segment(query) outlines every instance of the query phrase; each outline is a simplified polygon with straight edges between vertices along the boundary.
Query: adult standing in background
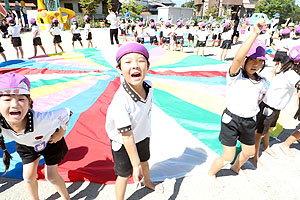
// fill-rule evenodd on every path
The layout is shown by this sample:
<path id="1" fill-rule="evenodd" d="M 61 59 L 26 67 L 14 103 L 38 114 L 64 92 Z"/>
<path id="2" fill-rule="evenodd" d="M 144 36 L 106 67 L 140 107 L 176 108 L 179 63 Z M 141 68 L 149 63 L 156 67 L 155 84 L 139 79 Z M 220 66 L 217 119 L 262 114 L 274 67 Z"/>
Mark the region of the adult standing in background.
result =
<path id="1" fill-rule="evenodd" d="M 109 8 L 108 10 L 109 14 L 106 19 L 109 21 L 110 21 L 110 35 L 111 45 L 115 44 L 114 43 L 113 38 L 115 38 L 116 45 L 117 44 L 119 44 L 118 37 L 118 29 L 119 25 L 118 22 L 118 18 L 117 13 L 116 13 L 111 9 L 113 8 Z"/>
<path id="2" fill-rule="evenodd" d="M 239 7 L 236 12 L 233 16 L 234 27 L 233 31 L 232 40 L 232 44 L 235 44 L 238 40 L 239 36 L 239 32 L 238 28 L 240 20 L 239 16 L 240 14 L 240 7 Z"/>
<path id="3" fill-rule="evenodd" d="M 18 19 L 19 24 L 18 22 L 18 24 L 22 26 L 21 11 L 20 5 L 18 1 L 15 1 L 15 11 L 17 15 Z"/>
<path id="4" fill-rule="evenodd" d="M 25 2 L 23 1 L 19 2 L 21 3 L 21 11 L 24 21 L 25 27 L 28 27 L 28 21 L 27 14 L 27 10 L 25 6 Z"/>
<path id="5" fill-rule="evenodd" d="M 277 14 L 274 14 L 272 19 L 271 20 L 271 26 L 270 28 L 272 32 L 270 40 L 270 44 L 274 43 L 273 42 L 273 41 L 272 37 L 275 32 L 277 32 L 277 30 L 279 23 L 280 14 L 279 13 L 275 13 Z"/>
<path id="6" fill-rule="evenodd" d="M 130 13 L 128 9 L 129 8 L 126 8 L 125 17 L 127 19 L 131 18 L 130 17 Z"/>

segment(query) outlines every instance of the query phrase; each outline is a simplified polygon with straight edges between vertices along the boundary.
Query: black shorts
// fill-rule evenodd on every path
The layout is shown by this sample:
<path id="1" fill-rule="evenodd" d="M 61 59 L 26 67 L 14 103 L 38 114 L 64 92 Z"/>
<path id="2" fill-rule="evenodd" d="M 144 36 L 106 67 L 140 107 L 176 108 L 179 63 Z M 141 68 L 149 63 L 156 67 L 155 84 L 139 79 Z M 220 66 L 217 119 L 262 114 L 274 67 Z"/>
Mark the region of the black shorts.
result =
<path id="1" fill-rule="evenodd" d="M 122 147 L 117 151 L 112 150 L 112 152 L 114 163 L 114 170 L 116 175 L 123 177 L 128 177 L 131 175 L 132 171 L 132 165 L 129 158 L 128 154 L 123 144 Z M 150 142 L 150 138 L 149 137 L 145 139 L 136 144 L 138 154 L 141 162 L 145 162 L 149 160 L 150 156 L 150 150 L 149 146 Z"/>
<path id="2" fill-rule="evenodd" d="M 199 41 L 198 39 L 196 46 L 197 47 L 205 47 L 206 45 L 206 41 Z"/>
<path id="3" fill-rule="evenodd" d="M 41 45 L 42 45 L 41 38 L 39 37 L 35 37 L 37 38 L 33 38 L 33 44 L 34 46 Z"/>
<path id="4" fill-rule="evenodd" d="M 24 145 L 17 143 L 16 144 L 16 150 L 18 154 L 19 154 L 22 160 L 23 164 L 27 164 L 32 162 L 34 161 L 42 155 L 43 155 L 46 165 L 54 165 L 58 164 L 62 161 L 68 150 L 68 148 L 64 138 L 61 139 L 61 140 L 57 142 L 52 144 L 48 143 L 47 144 L 45 149 L 39 152 L 35 152 L 34 147 Z"/>
<path id="5" fill-rule="evenodd" d="M 217 39 L 217 34 L 213 34 L 212 37 L 213 40 Z"/>
<path id="6" fill-rule="evenodd" d="M 1 44 L 1 41 L 0 43 L 0 53 L 4 52 L 4 50 Z"/>
<path id="7" fill-rule="evenodd" d="M 176 36 L 176 44 L 184 44 L 184 40 L 183 36 Z"/>
<path id="8" fill-rule="evenodd" d="M 289 55 L 288 57 L 287 52 L 283 51 L 276 51 L 273 61 L 275 62 L 279 62 L 283 64 L 287 63 L 289 60 Z"/>
<path id="9" fill-rule="evenodd" d="M 158 43 L 157 38 L 156 36 L 150 36 L 150 44 L 155 43 L 153 44 L 157 44 Z"/>
<path id="10" fill-rule="evenodd" d="M 136 26 L 134 25 L 132 25 L 131 27 L 132 33 L 134 31 Z"/>
<path id="11" fill-rule="evenodd" d="M 13 47 L 17 47 L 22 46 L 22 42 L 20 37 L 12 37 L 12 41 Z"/>
<path id="12" fill-rule="evenodd" d="M 190 33 L 188 35 L 188 40 L 194 40 L 194 36 Z"/>
<path id="13" fill-rule="evenodd" d="M 160 33 L 159 37 L 162 38 L 163 36 L 163 31 L 160 31 Z"/>
<path id="14" fill-rule="evenodd" d="M 138 37 L 137 38 L 137 42 L 143 44 L 144 44 L 144 38 Z"/>
<path id="15" fill-rule="evenodd" d="M 280 110 L 277 110 L 269 106 L 263 102 L 261 102 L 259 106 L 260 108 L 260 110 L 258 114 L 257 115 L 257 123 L 256 127 L 257 129 L 257 133 L 262 134 L 266 134 L 268 133 L 270 128 L 273 127 L 275 127 L 280 114 Z"/>
<path id="16" fill-rule="evenodd" d="M 222 43 L 221 47 L 219 48 L 226 49 L 231 49 L 231 40 L 224 40 Z"/>
<path id="17" fill-rule="evenodd" d="M 53 41 L 53 43 L 61 43 L 62 42 L 61 37 L 60 35 L 55 35 Z"/>
<path id="18" fill-rule="evenodd" d="M 74 33 L 72 39 L 72 41 L 81 41 L 82 40 L 81 35 L 80 33 Z"/>
<path id="19" fill-rule="evenodd" d="M 163 37 L 162 39 L 162 43 L 165 43 L 170 44 L 170 37 Z"/>
<path id="20" fill-rule="evenodd" d="M 121 33 L 122 35 L 126 35 L 126 30 L 125 29 L 121 29 Z"/>
<path id="21" fill-rule="evenodd" d="M 235 146 L 238 139 L 241 143 L 248 145 L 254 145 L 255 143 L 255 137 L 256 121 L 252 118 L 246 118 L 240 117 L 230 112 L 229 110 L 225 109 L 222 116 L 221 130 L 220 132 L 219 139 L 223 145 L 230 146 Z"/>
<path id="22" fill-rule="evenodd" d="M 86 40 L 92 40 L 92 34 L 93 33 L 89 32 Z"/>

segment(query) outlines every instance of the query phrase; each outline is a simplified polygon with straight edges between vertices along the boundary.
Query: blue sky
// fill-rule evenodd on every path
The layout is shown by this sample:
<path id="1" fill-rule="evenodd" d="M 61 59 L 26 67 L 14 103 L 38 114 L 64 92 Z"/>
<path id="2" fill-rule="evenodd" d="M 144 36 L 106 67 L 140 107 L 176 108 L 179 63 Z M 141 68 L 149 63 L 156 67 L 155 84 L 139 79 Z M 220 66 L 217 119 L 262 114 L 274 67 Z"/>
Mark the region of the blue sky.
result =
<path id="1" fill-rule="evenodd" d="M 298 4 L 300 7 L 300 0 L 295 0 L 296 4 Z"/>
<path id="2" fill-rule="evenodd" d="M 172 0 L 172 2 L 176 3 L 176 7 L 182 7 L 180 6 L 186 2 L 188 1 L 184 0 Z"/>

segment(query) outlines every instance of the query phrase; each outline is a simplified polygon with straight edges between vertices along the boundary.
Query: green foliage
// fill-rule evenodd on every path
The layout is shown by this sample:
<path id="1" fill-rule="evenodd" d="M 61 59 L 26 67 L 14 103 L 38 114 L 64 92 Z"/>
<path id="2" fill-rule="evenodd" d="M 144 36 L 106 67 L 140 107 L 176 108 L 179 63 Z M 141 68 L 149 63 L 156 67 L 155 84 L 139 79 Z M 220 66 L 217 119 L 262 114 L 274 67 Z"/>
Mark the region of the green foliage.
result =
<path id="1" fill-rule="evenodd" d="M 127 7 L 131 15 L 131 19 L 133 16 L 133 18 L 137 18 L 141 15 L 140 14 L 145 6 L 142 5 L 138 3 L 137 4 L 135 0 L 124 0 L 126 1 L 122 2 L 122 5 L 120 10 L 120 14 L 124 14 L 123 15 L 126 13 L 126 9 Z"/>
<path id="2" fill-rule="evenodd" d="M 270 19 L 272 18 L 275 13 L 280 13 L 280 18 L 281 22 L 287 20 L 285 19 L 290 18 L 294 21 L 299 21 L 300 19 L 300 10 L 299 6 L 295 5 L 295 0 L 260 0 L 255 6 L 255 12 L 258 13 L 263 13 L 267 14 Z"/>
<path id="3" fill-rule="evenodd" d="M 96 13 L 96 9 L 99 5 L 102 0 L 80 0 L 80 3 L 84 14 L 94 14 Z"/>
<path id="4" fill-rule="evenodd" d="M 189 1 L 181 5 L 181 7 L 192 8 L 197 9 L 197 8 L 194 4 L 194 0 L 190 0 L 192 1 Z"/>

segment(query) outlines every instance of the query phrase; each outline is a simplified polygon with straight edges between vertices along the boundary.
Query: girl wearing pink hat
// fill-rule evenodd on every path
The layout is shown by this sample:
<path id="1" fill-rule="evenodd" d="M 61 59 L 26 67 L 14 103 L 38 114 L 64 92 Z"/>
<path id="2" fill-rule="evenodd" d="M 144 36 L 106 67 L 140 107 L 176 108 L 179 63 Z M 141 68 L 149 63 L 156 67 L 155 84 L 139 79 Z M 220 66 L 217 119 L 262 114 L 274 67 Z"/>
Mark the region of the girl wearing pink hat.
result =
<path id="1" fill-rule="evenodd" d="M 158 45 L 158 39 L 157 41 L 156 30 L 157 32 L 156 26 L 154 22 L 152 22 L 151 24 L 150 22 L 150 27 L 148 29 L 146 33 L 150 38 L 150 45 Z"/>
<path id="2" fill-rule="evenodd" d="M 80 32 L 80 28 L 77 22 L 77 19 L 75 17 L 71 19 L 72 23 L 73 23 L 71 27 L 71 33 L 73 34 L 72 41 L 73 50 L 75 49 L 74 45 L 75 41 L 79 41 L 80 44 L 83 49 L 83 45 L 81 41 L 82 40 Z"/>
<path id="3" fill-rule="evenodd" d="M 223 31 L 221 36 L 222 42 L 220 47 L 221 49 L 220 56 L 220 60 L 223 61 L 225 60 L 227 55 L 228 49 L 231 49 L 231 47 L 233 31 L 231 28 L 231 24 L 228 22 L 227 21 L 224 25 Z"/>
<path id="4" fill-rule="evenodd" d="M 29 197 L 22 197 L 26 199 L 39 199 L 38 191 L 37 170 L 41 156 L 43 156 L 45 161 L 45 177 L 56 189 L 63 199 L 68 200 L 70 198 L 63 179 L 58 173 L 57 168 L 58 164 L 62 161 L 68 150 L 67 144 L 64 139 L 64 134 L 66 133 L 68 122 L 72 112 L 67 107 L 46 112 L 37 112 L 32 109 L 33 103 L 30 94 L 30 82 L 26 77 L 20 74 L 12 73 L 7 73 L 0 76 L 0 146 L 4 152 L 3 155 L 3 160 L 6 167 L 5 173 L 8 171 L 11 157 L 5 145 L 3 136 L 16 142 L 16 150 L 22 160 L 23 166 L 23 175 L 24 183 L 27 188 L 29 193 Z"/>
<path id="5" fill-rule="evenodd" d="M 52 21 L 52 27 L 50 29 L 50 34 L 54 37 L 53 40 L 54 50 L 55 48 L 55 53 L 57 53 L 57 47 L 55 46 L 58 46 L 61 50 L 63 53 L 63 49 L 61 45 L 59 44 L 62 42 L 60 32 L 59 24 L 59 20 L 56 18 L 55 17 Z"/>
<path id="6" fill-rule="evenodd" d="M 15 48 L 17 57 L 19 60 L 19 51 L 22 59 L 24 59 L 24 53 L 22 47 L 22 42 L 20 37 L 20 33 L 22 28 L 21 25 L 16 25 L 15 21 L 14 19 L 9 17 L 8 19 L 7 17 L 7 21 L 9 24 L 8 31 L 8 35 L 10 38 L 14 48 Z"/>
<path id="7" fill-rule="evenodd" d="M 176 51 L 179 44 L 180 46 L 180 51 L 183 52 L 183 48 L 184 40 L 183 36 L 184 32 L 183 21 L 182 22 L 181 20 L 177 22 L 177 27 L 174 31 L 174 35 L 176 36 L 176 40 L 174 42 L 175 46 L 173 50 Z"/>
<path id="8" fill-rule="evenodd" d="M 85 29 L 84 27 L 86 35 L 86 39 L 88 43 L 88 48 L 91 48 L 89 47 L 93 48 L 92 37 L 92 35 L 90 23 L 90 18 L 87 14 L 84 18 L 85 24 Z"/>
<path id="9" fill-rule="evenodd" d="M 143 22 L 139 21 L 141 22 L 138 22 L 138 27 L 137 25 L 135 33 L 136 37 L 136 42 L 143 44 L 144 44 L 144 31 Z"/>
<path id="10" fill-rule="evenodd" d="M 33 18 L 32 17 L 29 21 L 30 25 L 31 24 L 33 39 L 34 52 L 34 56 L 37 56 L 37 47 L 38 45 L 46 56 L 46 54 L 45 50 L 42 44 L 42 42 L 40 36 L 40 28 L 37 24 L 35 19 Z"/>
<path id="11" fill-rule="evenodd" d="M 242 166 L 249 158 L 255 154 L 255 140 L 256 116 L 259 111 L 259 104 L 262 100 L 267 89 L 267 80 L 256 73 L 265 67 L 266 53 L 266 48 L 264 44 L 256 39 L 260 32 L 264 24 L 264 19 L 258 20 L 253 27 L 253 31 L 246 41 L 240 47 L 235 56 L 229 71 L 226 76 L 227 83 L 226 96 L 226 103 L 227 107 L 223 113 L 221 123 L 221 129 L 219 139 L 223 145 L 223 154 L 214 161 L 208 173 L 209 176 L 216 180 L 216 173 L 220 170 L 227 164 L 233 161 L 235 156 L 237 139 L 241 142 L 242 150 L 238 155 L 234 163 L 231 167 L 231 170 L 238 174 Z"/>
<path id="12" fill-rule="evenodd" d="M 290 101 L 293 97 L 296 90 L 299 91 L 300 87 L 300 46 L 297 46 L 290 50 L 289 55 L 289 61 L 283 65 L 281 69 L 272 80 L 270 84 L 269 88 L 263 101 L 260 106 L 261 110 L 257 116 L 256 152 L 255 157 L 252 159 L 257 163 L 259 155 L 259 150 L 260 142 L 262 137 L 269 141 L 269 131 L 271 127 L 275 127 L 280 114 L 280 111 L 285 108 Z M 292 157 L 294 155 L 290 149 L 290 145 L 298 139 L 300 138 L 300 130 L 297 130 L 283 143 L 280 146 L 281 150 L 287 155 Z M 278 158 L 278 156 L 272 152 L 270 148 L 269 143 L 265 144 L 265 139 L 264 144 L 263 150 L 270 154 L 272 156 Z M 296 119 L 300 120 L 300 106 L 294 117 Z"/>
<path id="13" fill-rule="evenodd" d="M 165 28 L 163 30 L 162 44 L 162 48 L 164 48 L 165 45 L 168 45 L 168 50 L 170 50 L 170 36 L 172 32 L 171 27 L 171 25 L 169 21 L 168 20 L 165 24 Z"/>
<path id="14" fill-rule="evenodd" d="M 197 38 L 196 51 L 196 55 L 198 55 L 199 51 L 200 49 L 201 51 L 201 55 L 204 56 L 204 50 L 206 46 L 206 42 L 209 35 L 209 31 L 205 28 L 206 24 L 207 23 L 201 22 L 199 26 L 199 30 L 197 30 L 196 34 Z"/>

